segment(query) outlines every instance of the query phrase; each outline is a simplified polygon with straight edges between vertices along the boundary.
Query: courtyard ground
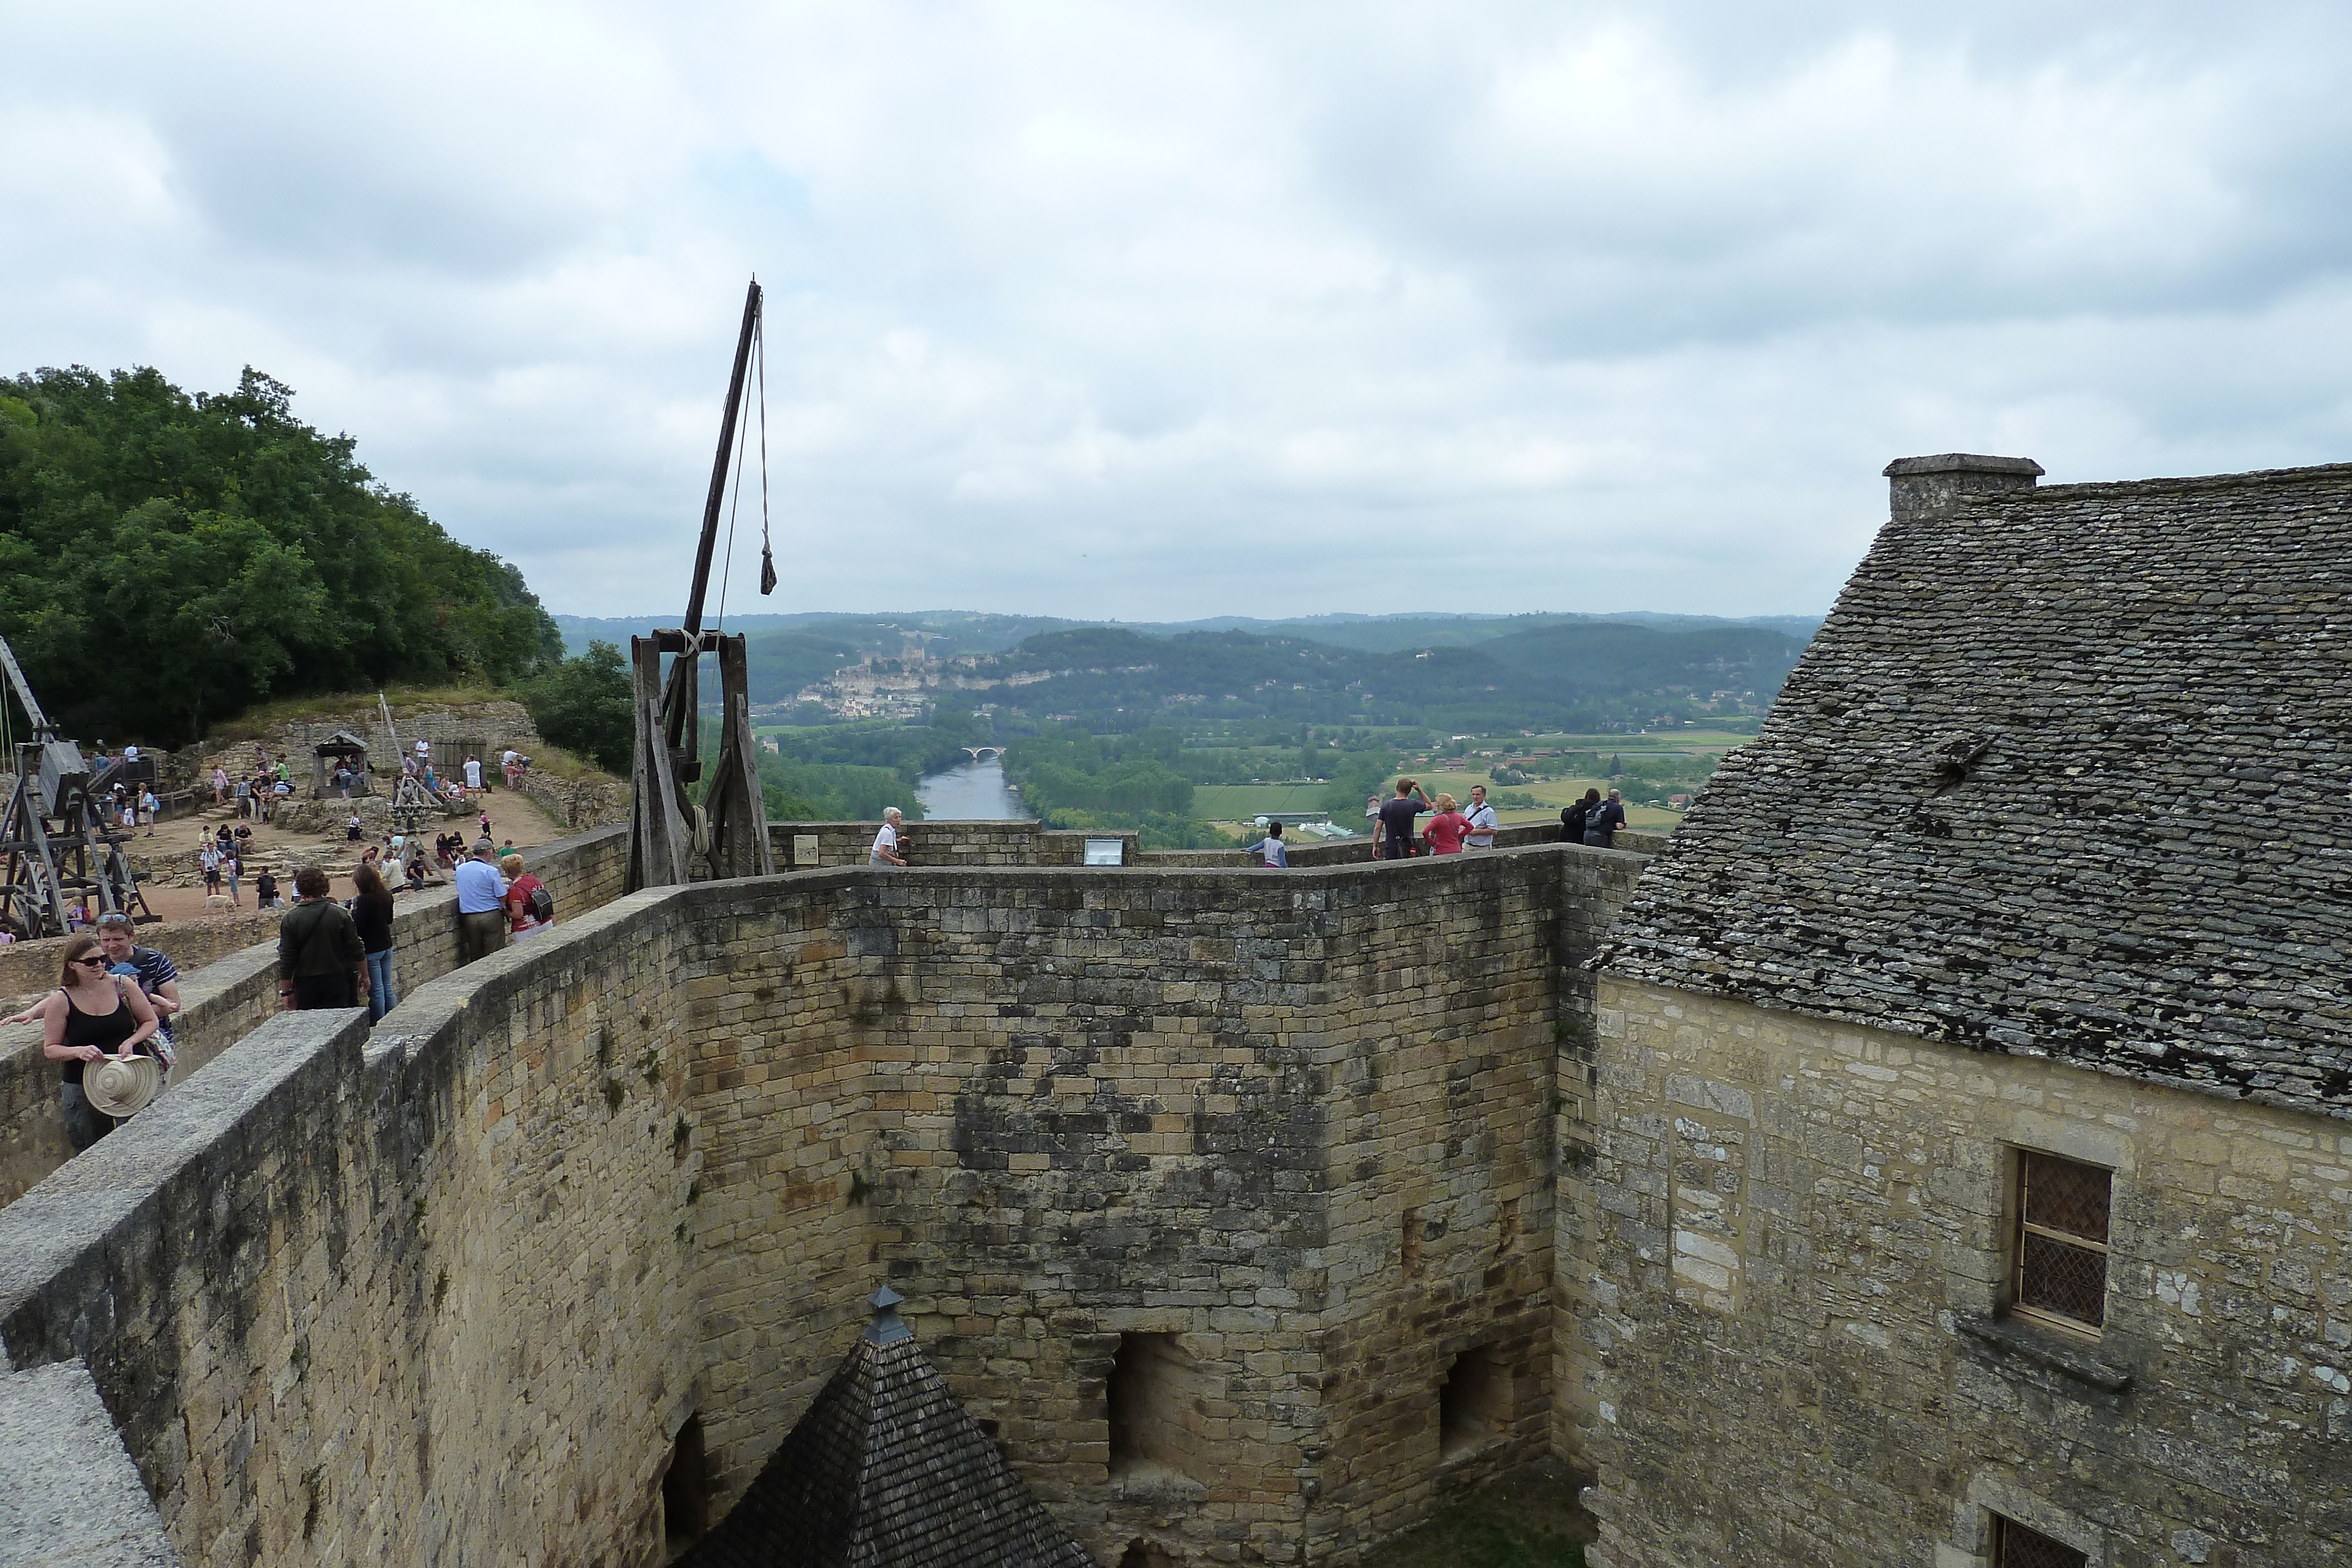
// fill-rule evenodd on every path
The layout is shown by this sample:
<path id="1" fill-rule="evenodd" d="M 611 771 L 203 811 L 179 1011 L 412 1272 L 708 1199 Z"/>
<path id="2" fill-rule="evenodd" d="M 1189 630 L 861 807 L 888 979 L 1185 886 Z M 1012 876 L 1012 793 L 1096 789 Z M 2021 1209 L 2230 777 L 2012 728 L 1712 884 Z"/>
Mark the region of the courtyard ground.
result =
<path id="1" fill-rule="evenodd" d="M 1584 1568 L 1584 1544 L 1596 1534 L 1594 1520 L 1578 1504 L 1579 1492 L 1591 1479 L 1557 1459 L 1545 1459 L 1496 1481 L 1421 1527 L 1390 1542 L 1365 1560 L 1364 1568 Z"/>
<path id="2" fill-rule="evenodd" d="M 334 873 L 332 894 L 340 899 L 354 893 L 348 873 L 367 845 L 349 842 L 340 829 L 307 833 L 289 832 L 275 823 L 238 818 L 232 808 L 206 807 L 195 814 L 162 822 L 150 839 L 143 831 L 125 846 L 128 852 L 154 863 L 160 875 L 145 885 L 149 904 L 166 923 L 218 916 L 223 911 L 208 909 L 202 886 L 162 885 L 163 876 L 185 876 L 187 864 L 220 823 L 251 826 L 254 835 L 241 888 L 241 907 L 254 908 L 252 881 L 265 865 L 276 871 L 285 894 L 290 899 L 291 866 L 298 858 L 321 854 Z M 521 794 L 501 789 L 485 796 L 478 810 L 488 810 L 497 840 L 524 851 L 566 835 L 536 803 Z M 460 831 L 470 839 L 479 827 L 476 817 L 431 819 L 423 831 L 428 844 L 435 833 Z"/>

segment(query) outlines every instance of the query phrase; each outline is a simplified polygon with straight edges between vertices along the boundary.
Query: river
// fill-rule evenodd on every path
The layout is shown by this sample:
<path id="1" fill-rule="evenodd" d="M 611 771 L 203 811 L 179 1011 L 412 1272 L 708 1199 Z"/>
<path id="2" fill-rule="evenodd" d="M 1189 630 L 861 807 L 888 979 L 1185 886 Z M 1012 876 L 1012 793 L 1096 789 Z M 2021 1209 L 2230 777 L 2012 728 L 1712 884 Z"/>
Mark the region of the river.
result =
<path id="1" fill-rule="evenodd" d="M 928 819 L 950 821 L 1024 820 L 1031 814 L 1023 809 L 1016 788 L 1005 780 L 999 758 L 988 757 L 919 779 L 914 791 Z"/>

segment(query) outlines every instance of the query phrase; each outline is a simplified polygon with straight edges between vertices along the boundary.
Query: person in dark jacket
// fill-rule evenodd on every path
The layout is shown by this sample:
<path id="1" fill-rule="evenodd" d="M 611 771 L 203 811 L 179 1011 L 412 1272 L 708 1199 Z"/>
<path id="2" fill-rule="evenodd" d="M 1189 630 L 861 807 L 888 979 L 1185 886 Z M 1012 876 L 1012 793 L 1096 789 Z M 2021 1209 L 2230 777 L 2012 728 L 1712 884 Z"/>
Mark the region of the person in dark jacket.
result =
<path id="1" fill-rule="evenodd" d="M 1584 841 L 1589 845 L 1599 847 L 1611 847 L 1614 831 L 1625 821 L 1625 814 L 1620 791 L 1612 789 L 1606 801 L 1589 808 L 1584 825 Z"/>
<path id="2" fill-rule="evenodd" d="M 379 1021 L 396 1003 L 392 979 L 394 899 L 376 865 L 364 863 L 356 870 L 353 880 L 358 894 L 349 907 L 364 952 L 370 1023 Z"/>
<path id="3" fill-rule="evenodd" d="M 1586 823 L 1593 809 L 1601 803 L 1601 792 L 1596 789 L 1588 789 L 1583 798 L 1573 802 L 1561 811 L 1562 842 L 1583 844 Z"/>
<path id="4" fill-rule="evenodd" d="M 323 868 L 307 865 L 297 872 L 294 884 L 299 902 L 281 919 L 278 963 L 281 1004 L 288 1011 L 357 1007 L 367 984 L 362 967 L 364 951 L 352 915 L 330 898 L 330 881 Z"/>
<path id="5" fill-rule="evenodd" d="M 1419 783 L 1409 777 L 1398 779 L 1395 795 L 1381 807 L 1378 820 L 1381 837 L 1375 850 L 1381 858 L 1392 860 L 1411 857 L 1414 852 L 1414 831 L 1416 817 L 1433 809 Z"/>

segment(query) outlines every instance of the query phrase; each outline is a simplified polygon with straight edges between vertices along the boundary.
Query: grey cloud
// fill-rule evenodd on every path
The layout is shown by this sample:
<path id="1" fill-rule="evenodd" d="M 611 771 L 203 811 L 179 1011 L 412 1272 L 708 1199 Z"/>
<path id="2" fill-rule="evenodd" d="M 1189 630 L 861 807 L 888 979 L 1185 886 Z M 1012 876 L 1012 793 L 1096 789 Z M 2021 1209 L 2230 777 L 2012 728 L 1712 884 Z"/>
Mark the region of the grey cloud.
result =
<path id="1" fill-rule="evenodd" d="M 514 557 L 557 608 L 621 613 L 677 599 L 745 273 L 770 285 L 770 452 L 784 591 L 771 609 L 922 603 L 1125 616 L 1412 608 L 1819 610 L 1882 517 L 1887 457 L 1956 447 L 2029 453 L 2068 479 L 2343 457 L 2352 438 L 2352 286 L 2343 276 L 2347 113 L 2327 77 L 2352 27 L 2321 6 L 2221 11 L 2168 1 L 2095 18 L 2038 7 L 1391 5 L 1345 6 L 720 7 L 674 17 L 599 7 L 315 17 L 303 28 L 159 8 L 144 31 L 51 11 L 26 18 L 0 69 L 0 116 L 39 157 L 0 167 L 0 204 L 27 221 L 0 266 L 0 365 L 153 362 L 187 384 L 224 386 L 249 361 L 296 385 L 307 418 L 359 434 L 362 459 L 465 538 Z M 738 538 L 738 608 L 756 550 Z"/>

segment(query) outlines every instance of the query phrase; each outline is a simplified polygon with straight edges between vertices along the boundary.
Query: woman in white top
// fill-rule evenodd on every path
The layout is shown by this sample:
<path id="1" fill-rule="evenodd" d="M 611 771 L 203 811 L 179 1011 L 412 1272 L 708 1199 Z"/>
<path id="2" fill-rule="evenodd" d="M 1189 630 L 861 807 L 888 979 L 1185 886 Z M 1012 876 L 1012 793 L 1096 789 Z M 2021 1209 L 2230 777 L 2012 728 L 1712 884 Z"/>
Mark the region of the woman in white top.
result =
<path id="1" fill-rule="evenodd" d="M 869 855 L 869 864 L 889 864 L 903 867 L 908 863 L 899 852 L 898 831 L 901 824 L 902 813 L 898 808 L 886 809 L 883 824 L 877 832 Z"/>

